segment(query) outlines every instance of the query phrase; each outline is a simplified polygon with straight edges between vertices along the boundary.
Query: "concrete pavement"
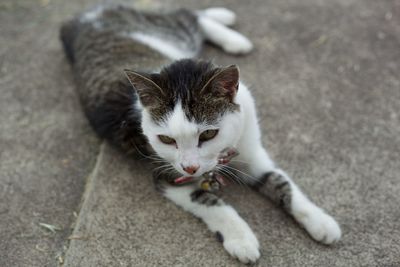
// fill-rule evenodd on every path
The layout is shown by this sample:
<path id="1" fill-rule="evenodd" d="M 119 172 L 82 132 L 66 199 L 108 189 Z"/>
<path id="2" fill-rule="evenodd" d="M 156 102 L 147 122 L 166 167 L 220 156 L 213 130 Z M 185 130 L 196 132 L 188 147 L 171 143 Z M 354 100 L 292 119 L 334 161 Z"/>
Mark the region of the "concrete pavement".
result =
<path id="1" fill-rule="evenodd" d="M 399 121 L 400 93 L 400 1 L 347 0 L 331 1 L 308 0 L 196 1 L 147 1 L 135 1 L 140 7 L 159 6 L 200 8 L 211 6 L 226 6 L 238 13 L 237 29 L 249 36 L 255 45 L 255 52 L 243 57 L 230 56 L 213 47 L 206 47 L 203 58 L 212 58 L 220 65 L 239 64 L 243 80 L 250 85 L 256 98 L 265 143 L 274 159 L 288 172 L 314 201 L 338 219 L 343 231 L 343 239 L 332 248 L 317 244 L 289 217 L 278 208 L 248 189 L 232 186 L 227 189 L 226 198 L 249 223 L 259 238 L 263 254 L 256 266 L 400 266 L 400 211 L 398 207 L 400 186 L 400 125 Z M 0 266 L 104 266 L 240 266 L 239 262 L 232 260 L 202 223 L 156 194 L 151 186 L 150 166 L 126 157 L 96 137 L 81 112 L 70 71 L 58 40 L 59 23 L 94 3 L 90 1 L 30 1 L 18 0 L 0 2 Z M 56 226 L 54 233 L 45 228 L 40 222 Z"/>

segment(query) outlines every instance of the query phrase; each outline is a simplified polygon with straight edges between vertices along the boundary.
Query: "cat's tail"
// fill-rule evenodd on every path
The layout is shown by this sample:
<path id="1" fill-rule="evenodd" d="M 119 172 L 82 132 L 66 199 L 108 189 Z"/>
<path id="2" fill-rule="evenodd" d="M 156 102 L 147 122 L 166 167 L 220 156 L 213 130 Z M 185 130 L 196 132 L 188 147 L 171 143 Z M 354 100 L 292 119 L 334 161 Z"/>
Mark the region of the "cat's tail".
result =
<path id="1" fill-rule="evenodd" d="M 80 30 L 80 25 L 81 27 L 79 20 L 75 19 L 68 21 L 63 24 L 60 31 L 60 38 L 67 58 L 71 64 L 73 64 L 75 60 L 74 53 L 74 44 Z"/>
<path id="2" fill-rule="evenodd" d="M 235 24 L 236 20 L 236 16 L 234 12 L 228 9 L 224 8 L 219 8 L 210 8 L 203 10 L 197 12 L 198 18 L 198 22 L 203 33 L 206 39 L 211 42 L 219 46 L 226 52 L 232 54 L 244 54 L 248 53 L 253 50 L 253 45 L 249 39 L 240 33 L 229 28 L 226 26 L 231 26 Z"/>

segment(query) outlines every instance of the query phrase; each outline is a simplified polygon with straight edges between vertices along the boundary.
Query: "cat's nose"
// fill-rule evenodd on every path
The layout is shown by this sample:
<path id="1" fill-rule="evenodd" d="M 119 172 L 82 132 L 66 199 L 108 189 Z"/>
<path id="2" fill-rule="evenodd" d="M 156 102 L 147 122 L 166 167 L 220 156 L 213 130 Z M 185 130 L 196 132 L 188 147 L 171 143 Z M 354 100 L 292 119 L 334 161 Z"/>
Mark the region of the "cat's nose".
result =
<path id="1" fill-rule="evenodd" d="M 181 165 L 184 171 L 191 175 L 195 174 L 197 170 L 198 170 L 200 166 L 198 165 L 192 165 L 184 167 L 185 166 Z"/>

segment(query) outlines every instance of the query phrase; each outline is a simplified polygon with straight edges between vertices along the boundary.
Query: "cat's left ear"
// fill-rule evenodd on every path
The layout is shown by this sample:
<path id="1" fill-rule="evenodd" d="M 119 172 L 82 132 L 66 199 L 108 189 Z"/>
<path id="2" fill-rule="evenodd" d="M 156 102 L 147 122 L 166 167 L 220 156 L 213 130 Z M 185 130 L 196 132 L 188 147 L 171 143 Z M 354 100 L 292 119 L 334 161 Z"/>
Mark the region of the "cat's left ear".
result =
<path id="1" fill-rule="evenodd" d="M 233 101 L 234 97 L 235 97 L 238 90 L 239 82 L 239 70 L 236 65 L 233 65 L 223 68 L 214 75 L 206 84 L 201 91 L 201 93 L 212 93 L 226 98 L 230 101 Z"/>

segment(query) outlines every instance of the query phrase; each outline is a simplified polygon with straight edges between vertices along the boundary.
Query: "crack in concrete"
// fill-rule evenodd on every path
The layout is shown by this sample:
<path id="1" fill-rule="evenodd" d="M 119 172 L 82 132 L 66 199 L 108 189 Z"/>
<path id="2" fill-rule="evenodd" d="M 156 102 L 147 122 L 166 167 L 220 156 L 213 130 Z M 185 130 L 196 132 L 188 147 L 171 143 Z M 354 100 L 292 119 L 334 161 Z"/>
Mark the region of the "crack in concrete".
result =
<path id="1" fill-rule="evenodd" d="M 90 194 L 93 190 L 93 182 L 98 173 L 99 167 L 103 159 L 104 149 L 106 145 L 106 141 L 103 141 L 100 146 L 99 152 L 96 157 L 95 164 L 92 170 L 87 177 L 84 191 L 80 202 L 78 214 L 75 220 L 72 224 L 73 225 L 73 229 L 70 236 L 76 236 L 76 226 L 79 225 L 86 206 L 85 204 L 88 199 Z M 66 245 L 63 253 L 64 257 L 62 259 L 59 263 L 60 266 L 64 265 L 67 259 L 70 246 L 74 239 L 66 237 L 68 238 L 65 241 Z"/>

